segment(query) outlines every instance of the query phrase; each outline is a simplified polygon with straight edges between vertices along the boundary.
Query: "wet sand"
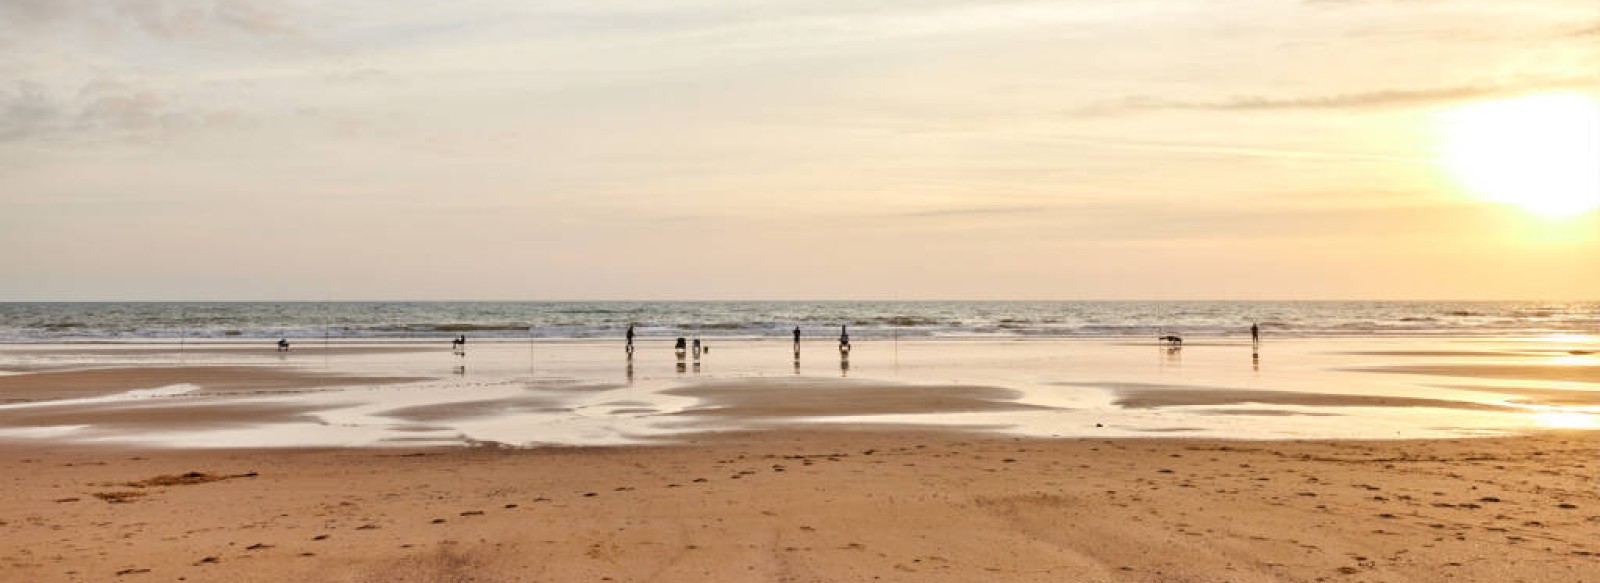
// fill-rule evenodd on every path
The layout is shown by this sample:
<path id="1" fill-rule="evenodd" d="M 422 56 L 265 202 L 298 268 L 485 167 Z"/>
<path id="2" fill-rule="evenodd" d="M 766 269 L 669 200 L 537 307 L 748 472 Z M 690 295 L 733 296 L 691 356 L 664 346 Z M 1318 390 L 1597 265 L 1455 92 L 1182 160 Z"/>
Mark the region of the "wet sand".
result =
<path id="1" fill-rule="evenodd" d="M 1530 380 L 1562 382 L 1600 383 L 1600 367 L 1592 364 L 1566 366 L 1556 365 L 1459 364 L 1450 365 L 1427 365 L 1374 367 L 1358 369 L 1365 372 L 1375 372 L 1401 374 L 1512 380 Z"/>
<path id="2" fill-rule="evenodd" d="M 666 394 L 699 398 L 699 404 L 678 413 L 682 415 L 748 418 L 852 416 L 866 415 L 952 413 L 987 411 L 1010 411 L 1042 408 L 1017 402 L 1022 395 L 1019 391 L 994 387 L 972 386 L 900 385 L 880 382 L 827 379 L 778 380 L 763 379 L 696 383 L 665 391 Z"/>
<path id="3" fill-rule="evenodd" d="M 46 371 L 0 376 L 0 403 L 31 402 L 99 397 L 139 390 L 186 384 L 199 386 L 198 395 L 256 394 L 296 390 L 328 389 L 346 386 L 400 383 L 421 380 L 425 377 L 366 376 L 310 371 L 280 367 L 256 366 L 117 366 L 109 368 Z"/>
<path id="4" fill-rule="evenodd" d="M 253 450 L 143 450 L 73 446 L 0 446 L 0 579 L 11 581 L 1130 581 L 1600 581 L 1600 507 L 1594 453 L 1600 446 L 1596 434 L 1555 432 L 1503 439 L 1363 442 L 1238 442 L 1207 440 L 1042 440 L 856 427 L 825 431 L 781 431 L 703 435 L 693 443 L 656 447 Z"/>
<path id="5" fill-rule="evenodd" d="M 1388 396 L 1314 393 L 1241 389 L 1220 387 L 1153 385 L 1129 383 L 1118 384 L 1102 383 L 1094 386 L 1110 388 L 1118 395 L 1113 403 L 1122 408 L 1147 409 L 1174 407 L 1256 404 L 1314 407 L 1413 407 L 1489 411 L 1509 410 L 1507 406 L 1472 402 Z"/>
<path id="6" fill-rule="evenodd" d="M 716 351 L 691 364 L 673 360 L 669 344 L 645 344 L 632 359 L 605 342 L 479 343 L 461 356 L 442 346 L 419 352 L 412 346 L 333 346 L 336 355 L 278 354 L 255 347 L 219 346 L 180 351 L 174 346 L 0 346 L 0 366 L 34 371 L 0 375 L 0 437 L 187 447 L 290 447 L 471 443 L 598 445 L 659 442 L 713 430 L 803 428 L 819 424 L 893 424 L 998 432 L 1029 437 L 1127 437 L 1174 434 L 1211 438 L 1424 438 L 1503 435 L 1540 428 L 1600 428 L 1598 356 L 1569 354 L 1589 344 L 1521 339 L 1318 339 L 1273 342 L 1254 349 L 1247 343 L 1223 340 L 1176 349 L 1127 341 L 1044 341 L 860 342 L 848 361 L 829 351 L 806 351 L 804 363 L 794 362 L 787 342 L 718 341 Z"/>

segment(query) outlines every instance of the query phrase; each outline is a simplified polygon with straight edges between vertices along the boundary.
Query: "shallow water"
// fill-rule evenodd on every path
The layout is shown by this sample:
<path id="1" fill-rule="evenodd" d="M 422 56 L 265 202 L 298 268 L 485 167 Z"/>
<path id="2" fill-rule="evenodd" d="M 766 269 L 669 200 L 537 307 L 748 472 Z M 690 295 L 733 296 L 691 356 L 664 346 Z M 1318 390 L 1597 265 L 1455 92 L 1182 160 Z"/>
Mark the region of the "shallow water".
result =
<path id="1" fill-rule="evenodd" d="M 11 345 L 0 350 L 0 369 L 194 365 L 253 365 L 359 376 L 418 376 L 431 380 L 392 385 L 335 387 L 305 392 L 214 395 L 186 394 L 183 386 L 83 400 L 0 406 L 0 438 L 216 447 L 343 446 L 497 443 L 578 445 L 648 443 L 710 431 L 829 424 L 928 425 L 1043 437 L 1392 438 L 1487 436 L 1546 428 L 1600 429 L 1600 362 L 1594 337 L 1565 336 L 1532 338 L 1277 339 L 1254 351 L 1249 341 L 1215 340 L 1172 349 L 1143 338 L 1079 339 L 858 340 L 846 361 L 829 341 L 809 341 L 796 362 L 784 340 L 713 340 L 701 360 L 678 363 L 667 340 L 645 340 L 630 362 L 617 342 L 566 340 L 475 342 L 463 357 L 452 354 L 445 343 L 426 351 L 320 352 L 309 346 L 283 355 L 264 347 L 176 352 L 120 344 L 86 352 L 58 345 Z M 139 407 L 211 405 L 314 408 L 310 413 L 286 418 L 263 414 L 260 423 L 130 427 L 88 422 L 44 427 L 8 422 L 7 407 L 66 408 L 127 402 L 135 396 Z M 708 387 L 731 387 L 747 398 L 739 408 L 722 401 Z M 974 397 L 956 387 L 999 387 L 1004 398 Z M 804 398 L 803 410 L 782 407 Z M 748 405 L 770 402 L 772 412 Z"/>

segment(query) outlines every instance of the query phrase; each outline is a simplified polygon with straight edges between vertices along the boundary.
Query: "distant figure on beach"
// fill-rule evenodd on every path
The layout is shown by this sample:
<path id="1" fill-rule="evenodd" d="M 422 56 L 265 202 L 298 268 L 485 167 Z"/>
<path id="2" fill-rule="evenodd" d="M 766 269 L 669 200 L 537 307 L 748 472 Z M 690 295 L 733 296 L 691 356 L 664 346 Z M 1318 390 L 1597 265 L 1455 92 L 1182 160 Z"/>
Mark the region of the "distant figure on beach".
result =
<path id="1" fill-rule="evenodd" d="M 841 325 L 841 333 L 839 341 L 839 349 L 842 354 L 849 354 L 851 347 L 846 325 Z"/>
<path id="2" fill-rule="evenodd" d="M 1171 347 L 1182 347 L 1183 339 L 1179 336 L 1170 334 L 1168 335 L 1163 335 L 1158 337 L 1158 340 L 1164 342 Z"/>
<path id="3" fill-rule="evenodd" d="M 695 360 L 699 359 L 702 352 L 702 344 L 701 340 L 697 336 L 692 342 L 692 353 Z"/>
<path id="4" fill-rule="evenodd" d="M 801 330 L 799 326 L 796 326 L 793 330 L 793 349 L 795 354 L 798 355 L 800 351 L 801 334 Z"/>
<path id="5" fill-rule="evenodd" d="M 674 348 L 677 357 L 680 361 L 685 357 L 687 342 L 684 337 L 677 337 Z"/>
<path id="6" fill-rule="evenodd" d="M 1250 330 L 1253 345 L 1259 345 L 1260 341 L 1260 331 L 1258 323 L 1253 322 Z"/>
<path id="7" fill-rule="evenodd" d="M 626 331 L 626 349 L 627 354 L 632 355 L 634 351 L 635 328 L 634 324 L 630 323 Z"/>
<path id="8" fill-rule="evenodd" d="M 452 351 L 457 354 L 464 354 L 465 350 L 465 345 L 466 339 L 464 335 L 462 335 L 452 340 Z"/>
<path id="9" fill-rule="evenodd" d="M 287 352 L 290 348 L 290 343 L 285 339 L 280 339 L 277 343 L 277 352 Z"/>

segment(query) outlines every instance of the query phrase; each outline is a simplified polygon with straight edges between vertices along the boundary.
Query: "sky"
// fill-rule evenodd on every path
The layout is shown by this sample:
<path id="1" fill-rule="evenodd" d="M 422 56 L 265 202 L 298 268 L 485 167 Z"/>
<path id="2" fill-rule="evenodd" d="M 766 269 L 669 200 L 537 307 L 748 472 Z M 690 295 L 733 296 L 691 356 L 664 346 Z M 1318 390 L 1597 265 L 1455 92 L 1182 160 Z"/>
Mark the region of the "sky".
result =
<path id="1" fill-rule="evenodd" d="M 1466 175 L 1511 151 L 1551 159 L 1560 140 L 1455 136 L 1484 104 L 1557 94 L 1586 103 L 1548 120 L 1557 134 L 1600 143 L 1600 47 L 1600 4 L 1591 0 L 1223 0 L 591 1 L 0 0 L 0 301 L 182 300 L 1027 299 L 1600 299 L 1600 210 L 1548 215 L 1476 192 Z M 1441 160 L 1463 142 L 1492 154 L 1452 165 Z M 1497 174 L 1515 183 L 1541 169 L 1521 165 Z"/>

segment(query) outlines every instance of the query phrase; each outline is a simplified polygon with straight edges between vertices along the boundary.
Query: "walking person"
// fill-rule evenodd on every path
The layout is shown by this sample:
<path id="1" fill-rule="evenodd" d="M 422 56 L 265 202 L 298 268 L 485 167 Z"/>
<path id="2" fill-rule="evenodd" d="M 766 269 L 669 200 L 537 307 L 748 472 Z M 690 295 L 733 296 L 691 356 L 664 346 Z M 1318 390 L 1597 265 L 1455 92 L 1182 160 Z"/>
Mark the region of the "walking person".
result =
<path id="1" fill-rule="evenodd" d="M 801 330 L 799 326 L 796 326 L 793 330 L 793 350 L 796 356 L 798 356 L 800 352 L 801 340 Z"/>
<path id="2" fill-rule="evenodd" d="M 842 354 L 849 354 L 851 347 L 846 325 L 841 325 L 841 333 L 839 341 L 839 349 Z"/>
<path id="3" fill-rule="evenodd" d="M 630 323 L 626 331 L 626 345 L 625 350 L 630 357 L 634 352 L 635 327 L 633 323 Z"/>
<path id="4" fill-rule="evenodd" d="M 1259 347 L 1260 343 L 1260 330 L 1257 322 L 1253 322 L 1250 328 L 1250 332 L 1251 334 L 1253 347 Z"/>

